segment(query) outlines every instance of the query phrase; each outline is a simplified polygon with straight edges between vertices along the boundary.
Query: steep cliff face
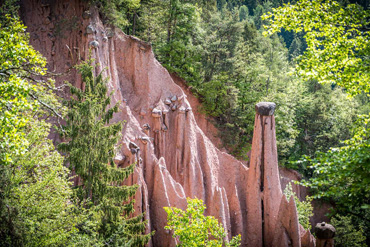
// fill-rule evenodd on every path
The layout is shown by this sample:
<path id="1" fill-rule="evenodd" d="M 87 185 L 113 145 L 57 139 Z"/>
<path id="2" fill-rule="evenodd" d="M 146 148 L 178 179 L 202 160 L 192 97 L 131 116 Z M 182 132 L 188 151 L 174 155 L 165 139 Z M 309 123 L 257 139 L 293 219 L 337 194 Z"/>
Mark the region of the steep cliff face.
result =
<path id="1" fill-rule="evenodd" d="M 146 212 L 145 217 L 149 220 L 147 232 L 155 230 L 156 232 L 149 246 L 175 246 L 171 233 L 164 230 L 166 219 L 165 206 L 186 207 L 186 197 L 196 197 L 202 199 L 207 205 L 206 214 L 215 216 L 227 229 L 228 237 L 238 234 L 242 234 L 242 246 L 313 246 L 312 236 L 299 227 L 295 205 L 292 200 L 287 201 L 281 191 L 277 164 L 276 147 L 273 116 L 261 116 L 257 114 L 252 155 L 251 168 L 226 153 L 219 150 L 199 127 L 186 94 L 173 80 L 167 71 L 156 60 L 149 45 L 120 31 L 103 25 L 96 9 L 88 7 L 85 1 L 72 0 L 68 1 L 24 0 L 21 4 L 21 15 L 30 33 L 31 44 L 47 58 L 49 71 L 61 75 L 56 77 L 56 81 L 60 84 L 67 80 L 80 87 L 84 86 L 72 66 L 80 61 L 88 58 L 90 50 L 99 70 L 104 70 L 104 75 L 109 78 L 109 87 L 112 93 L 112 105 L 119 101 L 120 111 L 114 117 L 114 121 L 126 121 L 122 134 L 122 149 L 114 160 L 122 167 L 137 161 L 134 175 L 129 179 L 128 183 L 137 183 L 141 186 L 136 195 L 136 213 Z M 270 148 L 261 154 L 262 141 Z M 266 187 L 265 192 L 261 193 L 260 184 L 263 179 Z M 259 123 L 260 119 L 270 121 L 264 126 Z M 261 178 L 259 171 L 264 166 L 265 171 Z M 267 155 L 270 159 L 261 158 Z"/>

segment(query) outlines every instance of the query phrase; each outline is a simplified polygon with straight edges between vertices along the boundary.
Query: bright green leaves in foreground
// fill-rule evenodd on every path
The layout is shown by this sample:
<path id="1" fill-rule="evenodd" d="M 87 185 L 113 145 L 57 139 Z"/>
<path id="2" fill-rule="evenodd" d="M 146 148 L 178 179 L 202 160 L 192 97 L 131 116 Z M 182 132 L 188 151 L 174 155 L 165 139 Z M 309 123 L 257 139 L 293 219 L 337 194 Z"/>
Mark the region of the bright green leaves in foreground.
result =
<path id="1" fill-rule="evenodd" d="M 25 112 L 33 109 L 37 104 L 35 100 L 29 98 L 29 93 L 35 87 L 28 82 L 29 75 L 41 75 L 45 73 L 44 67 L 46 63 L 43 57 L 28 44 L 28 36 L 25 32 L 25 26 L 15 19 L 8 17 L 0 25 L 0 96 L 0 164 L 8 163 L 12 161 L 12 155 L 17 155 L 24 151 L 26 144 L 23 131 L 29 118 L 24 115 Z"/>
<path id="2" fill-rule="evenodd" d="M 173 207 L 166 207 L 164 208 L 168 215 L 168 224 L 164 229 L 173 230 L 173 236 L 181 242 L 176 246 L 191 247 L 216 247 L 227 246 L 234 247 L 239 246 L 241 238 L 240 235 L 233 237 L 230 242 L 224 240 L 226 237 L 225 229 L 218 222 L 213 216 L 204 216 L 205 205 L 204 205 L 202 200 L 198 199 L 192 199 L 188 198 L 187 200 L 188 206 L 186 211 Z"/>
<path id="3" fill-rule="evenodd" d="M 47 137 L 52 126 L 43 120 L 51 113 L 43 110 L 46 105 L 53 107 L 55 113 L 59 115 L 55 110 L 59 107 L 56 96 L 50 89 L 46 89 L 46 83 L 53 89 L 52 82 L 38 81 L 32 78 L 45 74 L 45 59 L 29 45 L 28 35 L 24 33 L 26 28 L 16 19 L 7 17 L 1 18 L 0 27 L 0 181 L 0 246 L 75 246 L 71 242 L 76 231 L 76 227 L 87 215 L 79 212 L 72 202 L 73 198 L 67 171 L 63 164 L 63 158 L 55 149 L 51 141 Z"/>
<path id="4" fill-rule="evenodd" d="M 311 166 L 314 170 L 314 176 L 303 184 L 314 188 L 316 197 L 323 197 L 335 199 L 338 203 L 337 208 L 344 207 L 348 209 L 352 209 L 356 207 L 360 207 L 364 209 L 370 210 L 370 140 L 369 142 L 370 134 L 367 129 L 369 122 L 368 116 L 363 116 L 360 120 L 354 137 L 344 142 L 344 146 L 337 148 L 333 148 L 327 152 L 323 153 L 318 153 L 316 158 L 305 160 L 312 164 Z"/>
<path id="5" fill-rule="evenodd" d="M 25 137 L 28 142 L 27 151 L 23 154 L 12 156 L 14 164 L 0 167 L 2 173 L 1 178 L 2 185 L 0 187 L 2 197 L 0 203 L 0 215 L 1 219 L 0 230 L 0 246 L 64 246 L 73 245 L 70 241 L 73 234 L 77 232 L 76 226 L 87 216 L 84 213 L 78 214 L 77 209 L 72 202 L 72 192 L 71 185 L 68 179 L 68 170 L 64 167 L 62 156 L 55 150 L 51 140 L 46 138 L 49 133 L 50 125 L 42 121 L 31 119 L 28 123 Z"/>
<path id="6" fill-rule="evenodd" d="M 356 4 L 350 4 L 343 6 L 336 1 L 315 0 L 311 1 L 300 0 L 295 5 L 287 5 L 275 9 L 263 17 L 270 20 L 270 24 L 266 33 L 271 34 L 279 31 L 283 28 L 289 31 L 300 32 L 304 32 L 304 37 L 307 43 L 307 49 L 300 58 L 297 70 L 298 74 L 308 79 L 313 78 L 318 80 L 319 82 L 336 84 L 347 89 L 350 94 L 355 95 L 363 92 L 370 93 L 370 88 L 368 83 L 370 80 L 370 63 L 368 55 L 370 50 L 370 30 L 367 28 L 370 23 L 370 10 L 365 10 L 360 6 Z"/>

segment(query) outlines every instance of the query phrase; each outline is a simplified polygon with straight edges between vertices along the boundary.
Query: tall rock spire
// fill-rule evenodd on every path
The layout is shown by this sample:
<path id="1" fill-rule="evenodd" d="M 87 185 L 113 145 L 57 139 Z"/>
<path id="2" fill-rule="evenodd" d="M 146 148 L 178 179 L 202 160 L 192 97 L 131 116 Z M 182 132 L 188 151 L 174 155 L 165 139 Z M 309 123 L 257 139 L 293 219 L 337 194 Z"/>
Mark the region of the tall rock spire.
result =
<path id="1" fill-rule="evenodd" d="M 269 102 L 261 102 L 255 105 L 256 113 L 250 164 L 247 188 L 247 203 L 248 207 L 247 214 L 247 240 L 248 246 L 255 247 L 278 246 L 301 246 L 300 231 L 295 203 L 292 199 L 288 202 L 282 192 L 280 183 L 276 142 L 275 125 L 274 111 L 276 107 L 275 103 Z"/>

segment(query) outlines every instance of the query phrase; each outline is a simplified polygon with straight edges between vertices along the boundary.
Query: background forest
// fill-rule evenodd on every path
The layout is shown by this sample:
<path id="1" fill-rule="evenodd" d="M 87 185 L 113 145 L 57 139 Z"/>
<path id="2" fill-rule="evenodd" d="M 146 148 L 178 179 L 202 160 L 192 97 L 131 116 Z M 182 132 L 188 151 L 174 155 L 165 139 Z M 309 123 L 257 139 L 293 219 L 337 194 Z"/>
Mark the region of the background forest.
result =
<path id="1" fill-rule="evenodd" d="M 255 114 L 254 105 L 260 101 L 272 101 L 277 104 L 276 117 L 279 164 L 299 171 L 306 180 L 302 183 L 311 187 L 314 197 L 333 203 L 332 221 L 338 232 L 337 246 L 370 246 L 370 144 L 368 127 L 370 108 L 369 100 L 370 86 L 370 17 L 368 0 L 348 1 L 292 1 L 290 6 L 286 0 L 113 0 L 89 0 L 90 4 L 98 7 L 106 23 L 119 27 L 126 33 L 151 43 L 156 57 L 167 69 L 185 80 L 202 103 L 202 110 L 217 127 L 224 144 L 229 152 L 241 159 L 246 159 L 251 146 Z M 107 109 L 109 98 L 105 97 L 106 89 L 103 78 L 93 76 L 91 63 L 85 63 L 78 68 L 90 86 L 84 92 L 71 86 L 70 91 L 79 100 L 66 100 L 64 106 L 54 93 L 58 90 L 49 79 L 35 81 L 31 77 L 35 75 L 48 79 L 44 59 L 29 45 L 24 26 L 17 19 L 16 1 L 7 1 L 2 6 L 0 23 L 0 94 L 0 159 L 1 163 L 0 190 L 0 246 L 90 246 L 95 243 L 99 246 L 118 246 L 127 242 L 133 246 L 145 243 L 150 236 L 142 234 L 144 225 L 140 217 L 131 219 L 119 216 L 120 209 L 131 213 L 132 202 L 123 207 L 120 203 L 134 194 L 136 187 L 119 189 L 114 185 L 131 174 L 133 167 L 119 172 L 113 164 L 109 169 L 102 169 L 111 160 L 122 123 L 103 130 L 116 108 Z M 69 141 L 58 146 L 65 156 L 61 156 L 47 137 L 52 125 L 44 120 L 50 116 L 69 119 L 64 127 L 55 123 L 61 134 Z M 81 176 L 86 176 L 86 186 L 73 186 L 68 179 L 69 170 L 62 163 L 68 163 Z M 89 174 L 106 173 L 109 180 L 88 180 Z M 83 146 L 84 140 L 100 132 L 94 141 L 102 145 Z M 57 197 L 45 197 L 48 192 L 47 188 L 58 188 Z M 90 157 L 100 157 L 93 161 L 84 160 L 87 149 Z M 82 116 L 92 116 L 91 121 L 81 122 Z M 36 206 L 25 211 L 23 206 L 31 203 Z M 107 202 L 106 191 L 116 200 Z M 85 137 L 77 135 L 76 129 L 86 132 Z M 89 171 L 89 163 L 98 165 Z M 96 150 L 96 146 L 103 146 L 105 150 Z M 117 233 L 127 231 L 125 237 Z"/>

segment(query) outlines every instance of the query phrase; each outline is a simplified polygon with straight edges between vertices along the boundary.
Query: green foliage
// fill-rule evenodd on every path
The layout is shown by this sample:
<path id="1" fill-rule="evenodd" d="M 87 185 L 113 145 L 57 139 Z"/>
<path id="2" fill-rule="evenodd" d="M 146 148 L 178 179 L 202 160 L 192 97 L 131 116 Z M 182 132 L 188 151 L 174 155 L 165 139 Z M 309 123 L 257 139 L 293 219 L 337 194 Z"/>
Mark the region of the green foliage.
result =
<path id="1" fill-rule="evenodd" d="M 294 37 L 289 47 L 289 56 L 290 60 L 295 62 L 297 57 L 303 52 L 304 48 L 304 44 L 302 40 L 298 35 L 294 35 Z"/>
<path id="2" fill-rule="evenodd" d="M 141 0 L 90 0 L 91 3 L 99 8 L 106 22 L 122 29 L 124 29 L 130 25 L 130 19 L 132 15 L 136 15 L 136 11 L 140 6 Z"/>
<path id="3" fill-rule="evenodd" d="M 249 11 L 247 6 L 244 5 L 240 7 L 239 10 L 239 20 L 241 21 L 246 20 L 249 14 Z"/>
<path id="4" fill-rule="evenodd" d="M 202 100 L 204 104 L 201 108 L 209 115 L 214 117 L 227 116 L 229 111 L 233 110 L 236 106 L 237 97 L 238 93 L 236 88 L 232 84 L 227 82 L 228 76 L 226 73 L 221 73 L 218 75 L 214 76 L 213 80 L 209 82 L 204 83 L 199 91 L 202 96 Z"/>
<path id="5" fill-rule="evenodd" d="M 299 159 L 302 155 L 306 155 L 310 157 L 314 157 L 316 151 L 322 151 L 324 152 L 333 146 L 339 145 L 340 142 L 351 137 L 352 133 L 349 127 L 354 124 L 358 113 L 358 102 L 354 99 L 348 99 L 346 93 L 341 89 L 337 87 L 333 89 L 330 85 L 324 84 L 320 84 L 314 81 L 310 81 L 302 83 L 298 99 L 293 103 L 294 125 L 297 132 L 294 142 L 288 151 L 283 153 L 280 150 L 280 158 L 292 161 Z M 288 126 L 284 122 L 281 126 Z M 298 167 L 291 166 L 289 167 L 296 169 Z M 304 170 L 299 171 L 306 175 Z M 280 138 L 284 141 L 288 138 Z"/>
<path id="6" fill-rule="evenodd" d="M 67 246 L 72 236 L 77 230 L 76 226 L 86 216 L 82 214 L 76 214 L 77 208 L 72 202 L 73 198 L 67 171 L 63 164 L 63 157 L 55 150 L 51 140 L 47 139 L 51 126 L 43 120 L 50 114 L 60 115 L 58 100 L 53 91 L 53 81 L 35 80 L 34 76 L 42 77 L 46 71 L 45 67 L 46 63 L 44 58 L 29 45 L 28 35 L 24 32 L 26 28 L 15 18 L 6 17 L 1 19 L 0 38 L 0 48 L 2 55 L 0 59 L 0 120 L 0 147 L 1 154 L 0 171 L 0 246 Z M 9 10 L 13 6 L 4 4 Z"/>
<path id="7" fill-rule="evenodd" d="M 46 63 L 44 58 L 28 44 L 29 38 L 25 31 L 25 27 L 16 19 L 7 16 L 5 20 L 0 23 L 0 51 L 2 55 L 0 57 L 0 145 L 0 161 L 1 165 L 12 162 L 12 155 L 18 155 L 24 151 L 27 144 L 24 134 L 24 129 L 29 119 L 23 113 L 33 108 L 38 104 L 35 100 L 28 97 L 30 92 L 35 90 L 35 86 L 29 83 L 27 79 L 31 74 L 42 75 L 45 73 L 44 67 Z"/>
<path id="8" fill-rule="evenodd" d="M 299 59 L 297 73 L 301 76 L 310 79 L 312 78 L 317 80 L 321 83 L 335 84 L 347 89 L 350 94 L 354 95 L 364 92 L 369 93 L 370 90 L 368 82 L 370 78 L 369 61 L 368 54 L 370 50 L 370 33 L 368 29 L 370 13 L 370 10 L 364 10 L 360 5 L 354 4 L 349 4 L 345 6 L 336 1 L 326 1 L 322 0 L 306 1 L 302 0 L 293 5 L 289 4 L 275 9 L 263 17 L 271 21 L 266 34 L 270 34 L 278 32 L 282 27 L 289 31 L 300 32 L 304 32 L 304 37 L 307 43 L 307 49 Z"/>
<path id="9" fill-rule="evenodd" d="M 86 216 L 83 214 L 76 214 L 77 209 L 72 202 L 72 192 L 71 185 L 68 179 L 68 171 L 63 165 L 63 159 L 61 155 L 55 151 L 52 142 L 46 137 L 49 133 L 50 125 L 43 121 L 31 119 L 27 125 L 27 129 L 25 138 L 28 141 L 27 152 L 13 157 L 13 163 L 8 169 L 8 183 L 4 189 L 2 195 L 5 200 L 0 203 L 6 205 L 7 210 L 2 210 L 1 239 L 0 246 L 66 246 L 70 238 L 77 230 L 76 226 Z"/>
<path id="10" fill-rule="evenodd" d="M 153 46 L 154 44 L 155 48 L 159 40 L 165 40 L 166 34 L 167 36 L 166 29 L 166 18 L 168 18 L 168 14 L 166 10 L 168 4 L 167 1 L 157 0 L 152 0 L 145 2 L 143 1 L 139 10 L 140 18 L 138 19 L 136 32 L 134 34 L 144 40 L 148 42 L 153 42 Z"/>
<path id="11" fill-rule="evenodd" d="M 299 222 L 304 228 L 304 229 L 309 230 L 311 229 L 310 221 L 310 217 L 314 216 L 313 215 L 313 207 L 311 203 L 312 203 L 313 197 L 307 196 L 306 197 L 304 201 L 300 201 L 298 197 L 296 195 L 292 188 L 291 182 L 289 183 L 288 183 L 284 191 L 285 197 L 289 200 L 293 195 L 293 198 L 296 204 L 298 214 L 298 218 Z"/>
<path id="12" fill-rule="evenodd" d="M 272 2 L 270 1 L 264 1 L 263 4 L 258 4 L 254 10 L 254 15 L 252 19 L 257 29 L 259 30 L 263 29 L 264 25 L 267 24 L 265 20 L 262 18 L 261 17 L 266 13 L 272 10 Z"/>
<path id="13" fill-rule="evenodd" d="M 107 95 L 107 80 L 103 79 L 102 72 L 94 77 L 92 61 L 80 63 L 78 68 L 81 73 L 84 84 L 83 90 L 70 85 L 72 97 L 66 103 L 68 110 L 66 123 L 61 132 L 61 136 L 67 141 L 59 145 L 60 150 L 66 153 L 67 160 L 69 167 L 81 180 L 80 184 L 75 186 L 76 192 L 79 199 L 91 211 L 95 211 L 101 218 L 97 228 L 99 241 L 114 246 L 124 242 L 129 246 L 143 246 L 149 239 L 150 235 L 142 235 L 146 222 L 142 222 L 142 215 L 129 219 L 128 217 L 133 211 L 134 199 L 123 205 L 135 194 L 138 185 L 126 186 L 121 184 L 133 171 L 135 163 L 123 169 L 119 167 L 112 161 L 115 154 L 115 147 L 118 142 L 122 128 L 122 122 L 108 124 L 118 110 L 118 104 L 109 109 L 111 95 Z"/>
<path id="14" fill-rule="evenodd" d="M 338 85 L 346 89 L 351 96 L 363 92 L 368 92 L 368 71 L 367 58 L 364 53 L 369 49 L 368 35 L 365 18 L 369 16 L 369 11 L 364 10 L 358 5 L 350 4 L 343 6 L 334 1 L 323 1 L 317 0 L 312 2 L 299 1 L 294 5 L 288 5 L 275 9 L 266 16 L 271 22 L 267 33 L 274 33 L 283 28 L 297 32 L 305 32 L 304 36 L 308 46 L 307 50 L 299 60 L 297 72 L 307 78 L 316 78 L 318 82 Z M 315 141 L 320 148 L 312 149 L 324 151 L 329 147 L 338 145 L 338 141 L 349 138 L 348 124 L 353 123 L 353 115 L 359 112 L 352 110 L 357 107 L 355 102 L 345 100 L 343 94 L 337 89 L 333 97 L 329 94 L 325 94 L 306 102 L 309 111 L 301 114 L 304 125 L 320 130 Z M 343 172 L 348 167 L 342 163 L 349 162 L 357 167 L 363 165 L 358 163 L 359 153 L 357 148 L 362 148 L 359 144 L 367 133 L 358 128 L 355 137 L 345 142 L 345 146 L 338 149 L 333 149 L 327 153 L 319 153 L 315 159 L 311 161 L 318 177 L 310 181 L 312 186 L 316 189 L 323 184 L 331 184 L 330 195 L 323 191 L 316 196 L 337 196 L 344 198 L 341 193 L 345 186 L 340 186 L 344 177 L 338 176 L 337 172 Z M 319 117 L 326 122 L 325 127 L 317 121 L 309 121 L 319 115 L 316 110 L 324 111 L 326 114 Z M 306 131 L 305 138 L 309 140 L 313 135 Z M 306 152 L 302 152 L 312 157 L 313 153 Z M 355 190 L 354 193 L 346 193 L 346 195 L 357 195 Z M 358 183 L 351 180 L 349 184 Z M 349 108 L 342 112 L 343 107 Z M 351 110 L 353 113 L 348 114 Z M 329 99 L 326 95 L 330 95 Z M 320 133 L 324 129 L 324 133 Z"/>
<path id="15" fill-rule="evenodd" d="M 298 1 L 295 5 L 291 4 L 275 9 L 266 16 L 270 21 L 267 33 L 273 33 L 278 31 L 282 28 L 296 32 L 301 32 L 307 43 L 307 49 L 302 56 L 298 57 L 297 74 L 305 78 L 315 78 L 318 82 L 343 87 L 350 96 L 361 95 L 355 99 L 362 105 L 354 114 L 367 111 L 365 94 L 369 95 L 369 60 L 368 55 L 370 48 L 368 24 L 369 25 L 370 10 L 364 10 L 360 5 L 354 4 L 343 5 L 336 1 L 329 1 L 316 0 L 312 1 Z M 347 100 L 340 96 L 329 100 L 323 94 L 317 99 L 330 103 L 324 108 L 325 103 L 316 104 L 317 101 L 307 102 L 311 109 L 315 109 L 315 105 L 326 111 L 333 112 L 322 119 L 329 123 L 328 125 L 317 125 L 314 129 L 320 128 L 325 134 L 317 140 L 319 145 L 323 147 L 320 152 L 305 157 L 295 164 L 307 171 L 312 178 L 302 183 L 312 188 L 315 197 L 329 200 L 335 203 L 335 209 L 334 214 L 352 215 L 357 226 L 369 224 L 369 217 L 363 217 L 369 215 L 370 205 L 370 193 L 368 185 L 370 181 L 369 166 L 369 132 L 367 127 L 369 120 L 369 116 L 358 116 L 357 125 L 351 134 L 348 125 L 353 123 L 353 114 L 348 112 L 357 107 L 356 102 Z M 338 107 L 341 111 L 344 107 L 349 107 L 344 111 L 340 115 L 333 105 Z M 339 244 L 353 245 L 357 242 L 349 243 L 347 239 Z M 348 219 L 342 218 L 340 224 L 349 224 Z M 349 139 L 339 144 L 337 140 L 347 137 Z M 317 122 L 306 121 L 313 127 Z M 328 146 L 337 147 L 326 151 Z M 310 110 L 314 117 L 318 114 Z M 353 104 L 350 108 L 347 104 Z M 311 139 L 309 133 L 307 139 Z M 356 237 L 355 233 L 350 237 Z"/>
<path id="16" fill-rule="evenodd" d="M 204 216 L 205 205 L 204 205 L 202 200 L 198 199 L 192 199 L 188 198 L 187 200 L 188 206 L 186 211 L 173 207 L 166 207 L 164 208 L 167 213 L 168 224 L 164 229 L 173 230 L 173 237 L 177 239 L 180 243 L 176 246 L 192 247 L 205 246 L 209 247 L 214 246 L 214 247 L 229 246 L 239 246 L 241 239 L 240 235 L 233 237 L 230 242 L 224 240 L 226 237 L 225 229 L 218 222 L 213 216 Z"/>
<path id="17" fill-rule="evenodd" d="M 7 23 L 9 17 L 16 18 L 18 17 L 19 5 L 16 3 L 19 1 L 15 0 L 5 0 L 4 2 L 3 0 L 0 6 L 0 23 Z"/>
<path id="18" fill-rule="evenodd" d="M 210 82 L 213 80 L 213 76 L 222 73 L 227 73 L 231 71 L 233 67 L 231 58 L 235 55 L 237 45 L 242 33 L 242 24 L 239 20 L 237 11 L 228 11 L 226 8 L 221 11 L 214 14 L 207 26 L 204 27 L 205 35 L 202 46 L 204 50 L 202 57 L 202 73 L 204 82 Z"/>
<path id="19" fill-rule="evenodd" d="M 330 222 L 335 228 L 336 230 L 334 241 L 335 239 L 335 246 L 342 247 L 352 246 L 355 247 L 363 247 L 367 246 L 365 242 L 366 238 L 364 232 L 364 230 L 362 226 L 356 227 L 356 226 L 353 221 L 353 218 L 349 216 L 338 216 L 331 219 Z"/>
<path id="20" fill-rule="evenodd" d="M 309 180 L 302 183 L 315 190 L 315 197 L 321 198 L 321 197 L 334 199 L 337 203 L 337 207 L 343 207 L 351 209 L 353 207 L 359 206 L 366 210 L 370 209 L 370 189 L 368 185 L 370 182 L 370 158 L 369 153 L 370 149 L 368 125 L 369 121 L 368 116 L 363 116 L 358 122 L 359 125 L 356 129 L 354 138 L 344 141 L 343 146 L 338 148 L 332 148 L 327 152 L 317 153 L 316 157 L 312 159 L 307 159 L 314 171 L 314 176 Z"/>
<path id="21" fill-rule="evenodd" d="M 166 42 L 158 43 L 156 51 L 157 51 L 158 59 L 170 72 L 175 72 L 187 81 L 192 82 L 199 78 L 199 63 L 200 59 L 199 54 L 199 48 L 192 43 L 197 41 L 192 39 L 192 37 L 196 36 L 200 15 L 198 8 L 194 5 L 177 0 L 169 0 L 168 11 L 164 16 L 167 24 L 166 32 L 167 34 L 165 38 Z"/>
<path id="22" fill-rule="evenodd" d="M 358 227 L 363 226 L 369 226 L 370 218 L 370 193 L 368 185 L 370 181 L 369 152 L 369 133 L 367 125 L 369 121 L 369 116 L 362 116 L 358 121 L 358 125 L 356 128 L 354 137 L 343 142 L 342 146 L 337 148 L 332 148 L 327 152 L 318 152 L 314 158 L 310 158 L 306 157 L 300 160 L 301 163 L 312 171 L 312 178 L 302 182 L 302 184 L 311 188 L 315 198 L 325 199 L 335 203 L 335 209 L 331 214 L 340 215 L 352 215 L 354 220 L 354 226 Z M 370 240 L 369 229 L 365 229 L 366 238 Z"/>
<path id="23" fill-rule="evenodd" d="M 291 155 L 291 151 L 296 143 L 295 140 L 298 134 L 295 123 L 296 117 L 294 109 L 302 97 L 303 90 L 302 86 L 298 86 L 288 74 L 289 70 L 289 65 L 287 57 L 287 50 L 283 46 L 278 36 L 273 36 L 270 38 L 266 38 L 260 35 L 258 31 L 252 25 L 246 22 L 243 35 L 245 42 L 238 44 L 233 61 L 234 70 L 231 78 L 235 86 L 238 90 L 238 99 L 234 121 L 239 127 L 245 139 L 238 144 L 242 147 L 251 140 L 253 131 L 255 111 L 254 106 L 258 101 L 273 101 L 277 103 L 278 107 L 276 112 L 278 148 L 280 157 L 286 157 Z"/>

